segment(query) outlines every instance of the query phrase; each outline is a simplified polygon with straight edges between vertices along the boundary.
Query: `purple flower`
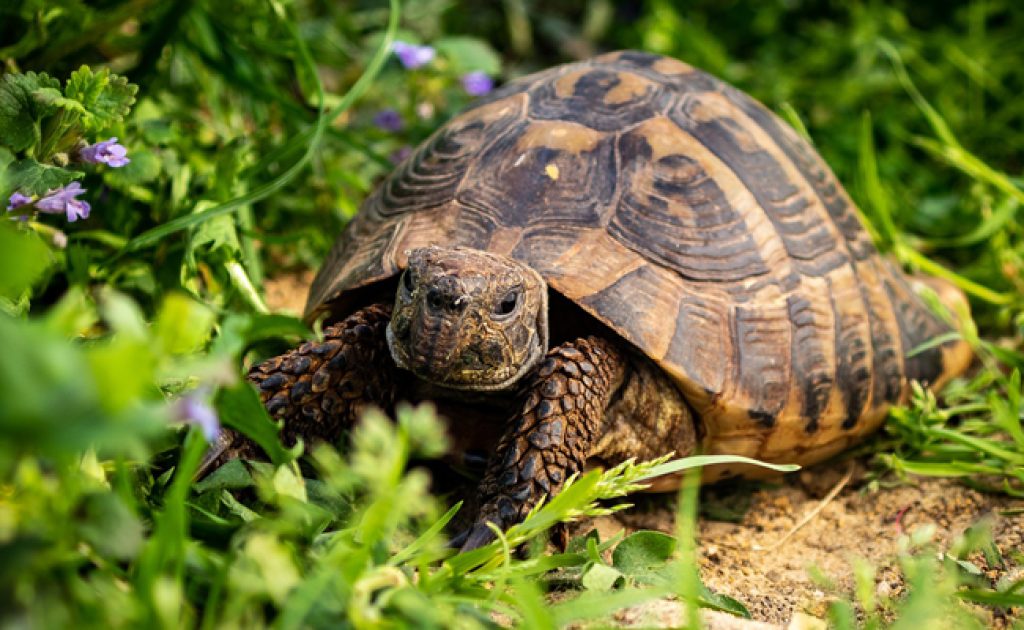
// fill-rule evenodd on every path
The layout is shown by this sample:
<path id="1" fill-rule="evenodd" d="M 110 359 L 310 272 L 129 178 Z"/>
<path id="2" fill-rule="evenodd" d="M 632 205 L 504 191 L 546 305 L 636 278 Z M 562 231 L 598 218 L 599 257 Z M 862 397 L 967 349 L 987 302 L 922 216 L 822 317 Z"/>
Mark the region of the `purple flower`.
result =
<path id="1" fill-rule="evenodd" d="M 113 137 L 108 140 L 84 147 L 79 152 L 79 157 L 86 162 L 96 164 L 105 164 L 111 167 L 122 167 L 131 161 L 126 156 L 127 151 L 125 147 L 119 144 L 117 137 Z"/>
<path id="2" fill-rule="evenodd" d="M 404 126 L 404 122 L 400 114 L 395 109 L 386 109 L 377 113 L 373 119 L 373 123 L 379 128 L 386 131 L 395 132 L 400 131 Z"/>
<path id="3" fill-rule="evenodd" d="M 14 192 L 9 199 L 9 204 L 7 207 L 8 212 L 12 211 L 18 208 L 32 203 L 33 198 L 17 192 Z"/>
<path id="4" fill-rule="evenodd" d="M 493 80 L 485 73 L 481 71 L 474 71 L 464 74 L 461 79 L 462 86 L 469 95 L 474 96 L 481 96 L 491 91 L 494 86 Z"/>
<path id="5" fill-rule="evenodd" d="M 412 44 L 402 41 L 395 41 L 392 46 L 392 50 L 398 57 L 403 66 L 408 69 L 414 69 L 422 66 L 433 60 L 436 54 L 435 49 L 429 46 Z"/>
<path id="6" fill-rule="evenodd" d="M 207 392 L 200 390 L 192 391 L 178 399 L 174 406 L 173 412 L 175 419 L 180 421 L 198 426 L 208 442 L 214 442 L 220 434 L 221 426 L 216 412 L 204 399 Z"/>
<path id="7" fill-rule="evenodd" d="M 76 199 L 78 195 L 86 192 L 76 180 L 66 186 L 50 192 L 36 203 L 35 207 L 44 213 L 55 214 L 66 213 L 68 222 L 73 222 L 80 218 L 89 218 L 90 206 L 88 202 Z"/>
<path id="8" fill-rule="evenodd" d="M 394 151 L 389 154 L 388 158 L 392 163 L 397 165 L 406 159 L 412 153 L 412 149 L 409 145 L 405 145 Z"/>

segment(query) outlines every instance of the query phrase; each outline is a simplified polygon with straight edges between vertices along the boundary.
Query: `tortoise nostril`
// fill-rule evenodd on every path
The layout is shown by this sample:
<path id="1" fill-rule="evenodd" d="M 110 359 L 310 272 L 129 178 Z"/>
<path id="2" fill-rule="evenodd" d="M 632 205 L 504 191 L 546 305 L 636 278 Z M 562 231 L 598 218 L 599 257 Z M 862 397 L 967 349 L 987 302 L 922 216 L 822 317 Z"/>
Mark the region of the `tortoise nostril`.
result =
<path id="1" fill-rule="evenodd" d="M 428 309 L 432 312 L 439 313 L 442 311 L 448 311 L 456 313 L 460 313 L 465 310 L 469 302 L 469 297 L 465 295 L 461 295 L 457 292 L 447 291 L 443 288 L 432 288 L 428 290 L 425 296 Z"/>
<path id="2" fill-rule="evenodd" d="M 442 308 L 444 300 L 441 292 L 437 289 L 431 289 L 427 292 L 426 297 L 427 303 L 429 308 L 434 311 L 438 311 Z"/>

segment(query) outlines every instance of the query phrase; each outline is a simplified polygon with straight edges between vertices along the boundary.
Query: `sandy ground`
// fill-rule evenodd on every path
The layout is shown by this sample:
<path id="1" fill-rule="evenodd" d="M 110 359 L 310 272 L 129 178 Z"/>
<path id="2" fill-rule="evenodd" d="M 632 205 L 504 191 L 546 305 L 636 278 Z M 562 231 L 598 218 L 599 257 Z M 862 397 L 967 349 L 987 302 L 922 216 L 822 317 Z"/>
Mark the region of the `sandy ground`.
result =
<path id="1" fill-rule="evenodd" d="M 302 315 L 309 286 L 312 282 L 314 275 L 313 270 L 304 270 L 300 272 L 282 274 L 264 281 L 265 301 L 271 311 L 298 316 Z"/>
<path id="2" fill-rule="evenodd" d="M 755 620 L 786 627 L 794 618 L 824 617 L 831 600 L 838 596 L 853 600 L 853 559 L 864 558 L 876 566 L 876 594 L 899 597 L 904 587 L 897 561 L 901 538 L 921 527 L 934 526 L 934 542 L 941 551 L 969 527 L 984 519 L 991 525 L 994 542 L 1004 558 L 1002 566 L 991 566 L 979 552 L 968 559 L 984 571 L 984 580 L 993 587 L 998 581 L 1024 578 L 1024 502 L 980 493 L 947 479 L 916 479 L 904 485 L 869 491 L 860 463 L 847 464 L 821 465 L 787 477 L 780 483 L 752 488 L 714 487 L 703 490 L 702 503 L 705 508 L 746 502 L 749 497 L 749 507 L 739 522 L 727 522 L 701 517 L 699 542 L 702 578 L 713 591 L 733 596 L 747 606 Z M 578 525 L 582 531 L 595 526 L 607 536 L 621 528 L 673 531 L 674 498 L 666 496 L 639 497 L 633 510 L 589 524 Z M 850 480 L 833 500 L 827 502 L 804 526 L 793 532 L 794 526 L 822 505 L 822 500 L 850 472 Z M 1008 626 L 1006 615 L 985 612 L 992 627 Z M 812 570 L 825 576 L 830 584 L 817 583 L 811 578 Z M 1019 621 L 1023 611 L 1013 611 Z"/>
<path id="3" fill-rule="evenodd" d="M 982 494 L 948 479 L 917 479 L 903 485 L 869 491 L 862 465 L 855 463 L 823 464 L 787 477 L 775 484 L 713 486 L 702 491 L 702 503 L 705 514 L 733 510 L 743 514 L 738 523 L 702 517 L 700 523 L 701 575 L 711 590 L 734 597 L 746 605 L 755 620 L 776 627 L 804 627 L 825 615 L 829 602 L 838 595 L 852 600 L 853 584 L 852 560 L 863 557 L 877 567 L 876 593 L 898 597 L 904 588 L 897 562 L 900 538 L 922 526 L 934 525 L 936 544 L 943 550 L 970 526 L 986 518 L 991 525 L 994 541 L 1004 558 L 1003 566 L 990 566 L 980 553 L 971 557 L 989 583 L 1024 578 L 1024 502 Z M 631 496 L 636 506 L 625 513 L 575 525 L 576 533 L 598 528 L 604 540 L 622 528 L 673 531 L 674 495 Z M 301 314 L 313 272 L 280 275 L 266 282 L 266 301 L 272 310 Z M 655 602 L 647 607 L 624 612 L 617 620 L 626 626 L 634 622 L 670 627 L 681 623 L 680 608 L 675 602 Z M 850 477 L 840 492 L 794 533 L 794 526 L 817 508 L 848 472 Z M 740 621 L 713 615 L 707 619 L 711 627 L 741 627 Z M 987 613 L 994 628 L 1008 625 L 1005 615 Z M 828 578 L 828 586 L 811 580 L 811 568 Z"/>

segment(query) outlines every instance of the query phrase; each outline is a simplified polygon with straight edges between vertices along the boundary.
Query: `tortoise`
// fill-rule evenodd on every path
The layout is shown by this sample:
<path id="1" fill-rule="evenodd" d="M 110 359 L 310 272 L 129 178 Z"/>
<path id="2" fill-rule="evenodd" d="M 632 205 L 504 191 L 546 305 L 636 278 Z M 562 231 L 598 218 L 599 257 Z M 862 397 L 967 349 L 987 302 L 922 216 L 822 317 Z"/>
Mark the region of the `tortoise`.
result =
<path id="1" fill-rule="evenodd" d="M 271 416 L 284 420 L 285 438 L 336 440 L 367 403 L 388 409 L 399 399 L 436 399 L 468 461 L 481 461 L 480 444 L 490 445 L 479 490 L 480 513 L 463 538 L 465 550 L 490 541 L 488 521 L 504 528 L 519 521 L 545 495 L 556 493 L 568 477 L 591 463 L 697 452 L 737 454 L 772 462 L 812 464 L 835 454 L 878 428 L 890 407 L 908 400 L 911 380 L 936 390 L 967 367 L 972 355 L 964 341 L 925 344 L 951 330 L 911 288 L 915 280 L 878 254 L 841 184 L 809 143 L 765 107 L 739 90 L 678 60 L 627 50 L 552 68 L 508 83 L 442 126 L 377 187 L 338 239 L 310 288 L 305 318 L 327 318 L 323 338 L 257 365 L 249 374 Z M 927 279 L 950 309 L 966 300 L 953 286 Z M 751 472 L 732 465 L 705 473 L 707 480 Z M 245 440 L 230 433 L 222 445 L 237 455 Z M 672 488 L 677 478 L 656 481 L 654 490 Z"/>

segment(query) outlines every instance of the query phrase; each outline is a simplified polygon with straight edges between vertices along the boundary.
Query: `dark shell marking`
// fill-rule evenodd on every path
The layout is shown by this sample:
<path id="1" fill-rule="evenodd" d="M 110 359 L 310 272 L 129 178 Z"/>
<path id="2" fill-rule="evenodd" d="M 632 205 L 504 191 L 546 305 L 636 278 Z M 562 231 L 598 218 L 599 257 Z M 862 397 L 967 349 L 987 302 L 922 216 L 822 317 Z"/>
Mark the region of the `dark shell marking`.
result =
<path id="1" fill-rule="evenodd" d="M 916 296 L 901 272 L 880 259 L 843 188 L 812 147 L 792 129 L 751 97 L 703 72 L 671 59 L 629 50 L 547 70 L 505 85 L 437 131 L 369 197 L 336 245 L 312 287 L 306 314 L 330 310 L 343 292 L 388 278 L 405 266 L 405 251 L 430 244 L 462 245 L 506 254 L 532 265 L 555 290 L 573 300 L 650 357 L 673 378 L 704 421 L 707 450 L 809 463 L 837 451 L 878 427 L 889 406 L 907 398 L 909 378 L 937 386 L 966 367 L 970 352 L 956 341 L 907 357 L 911 349 L 949 329 Z"/>

